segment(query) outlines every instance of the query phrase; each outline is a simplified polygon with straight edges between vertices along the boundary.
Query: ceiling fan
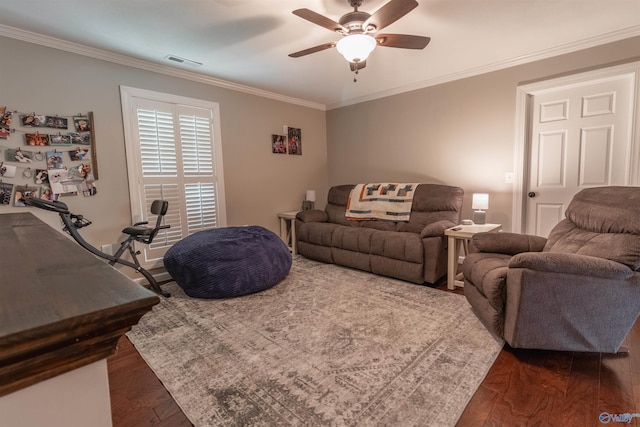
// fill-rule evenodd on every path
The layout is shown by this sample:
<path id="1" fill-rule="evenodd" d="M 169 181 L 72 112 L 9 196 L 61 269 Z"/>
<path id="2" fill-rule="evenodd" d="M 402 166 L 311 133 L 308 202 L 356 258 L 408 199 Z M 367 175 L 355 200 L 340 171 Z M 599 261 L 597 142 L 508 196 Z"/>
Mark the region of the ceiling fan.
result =
<path id="1" fill-rule="evenodd" d="M 418 6 L 417 0 L 391 0 L 372 14 L 358 10 L 364 0 L 346 0 L 355 11 L 347 13 L 340 18 L 338 22 L 305 8 L 294 10 L 292 13 L 304 19 L 342 35 L 344 37 L 336 42 L 330 42 L 289 54 L 290 57 L 296 58 L 335 47 L 345 58 L 350 64 L 351 71 L 357 72 L 366 66 L 366 60 L 371 52 L 378 46 L 411 49 L 424 49 L 430 41 L 430 37 L 400 34 L 378 34 L 380 30 L 396 21 Z"/>

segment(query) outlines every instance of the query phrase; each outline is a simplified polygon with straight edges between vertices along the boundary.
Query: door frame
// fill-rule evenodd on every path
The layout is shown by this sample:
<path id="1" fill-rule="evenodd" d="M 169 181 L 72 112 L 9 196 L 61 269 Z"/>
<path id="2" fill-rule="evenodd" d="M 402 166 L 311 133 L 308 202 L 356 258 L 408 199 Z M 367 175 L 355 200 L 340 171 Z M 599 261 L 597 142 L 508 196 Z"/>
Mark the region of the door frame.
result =
<path id="1" fill-rule="evenodd" d="M 599 81 L 605 81 L 624 75 L 632 74 L 635 84 L 631 132 L 631 151 L 629 184 L 633 186 L 640 186 L 640 61 L 632 63 L 585 72 L 518 86 L 516 97 L 516 130 L 514 152 L 514 171 L 512 213 L 512 231 L 516 233 L 524 233 L 526 226 L 525 219 L 526 189 L 529 177 L 531 117 L 534 96 L 561 88 L 567 89 L 584 85 Z"/>

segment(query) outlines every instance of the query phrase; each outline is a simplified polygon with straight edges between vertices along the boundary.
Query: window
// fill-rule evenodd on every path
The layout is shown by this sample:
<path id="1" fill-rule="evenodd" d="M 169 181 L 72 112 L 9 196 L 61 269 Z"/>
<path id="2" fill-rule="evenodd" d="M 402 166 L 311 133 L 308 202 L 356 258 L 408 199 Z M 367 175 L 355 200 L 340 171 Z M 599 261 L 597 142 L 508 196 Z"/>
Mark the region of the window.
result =
<path id="1" fill-rule="evenodd" d="M 153 200 L 162 199 L 169 201 L 169 208 L 164 222 L 172 227 L 160 232 L 149 247 L 136 248 L 144 253 L 141 262 L 145 268 L 162 267 L 162 257 L 171 245 L 194 232 L 226 225 L 218 104 L 204 101 L 126 87 L 121 87 L 126 152 L 133 222 L 146 221 Z"/>

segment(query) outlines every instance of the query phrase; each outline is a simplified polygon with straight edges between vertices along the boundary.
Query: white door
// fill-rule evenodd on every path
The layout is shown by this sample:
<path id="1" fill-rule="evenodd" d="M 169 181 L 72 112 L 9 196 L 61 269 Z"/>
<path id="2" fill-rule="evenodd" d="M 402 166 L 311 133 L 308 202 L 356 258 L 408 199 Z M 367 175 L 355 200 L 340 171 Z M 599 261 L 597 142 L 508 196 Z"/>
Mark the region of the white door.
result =
<path id="1" fill-rule="evenodd" d="M 631 173 L 633 108 L 635 88 L 635 75 L 631 73 L 578 84 L 550 89 L 534 93 L 530 101 L 529 166 L 529 176 L 524 188 L 525 202 L 526 233 L 547 237 L 552 228 L 561 220 L 572 197 L 583 188 L 599 186 L 629 185 Z"/>

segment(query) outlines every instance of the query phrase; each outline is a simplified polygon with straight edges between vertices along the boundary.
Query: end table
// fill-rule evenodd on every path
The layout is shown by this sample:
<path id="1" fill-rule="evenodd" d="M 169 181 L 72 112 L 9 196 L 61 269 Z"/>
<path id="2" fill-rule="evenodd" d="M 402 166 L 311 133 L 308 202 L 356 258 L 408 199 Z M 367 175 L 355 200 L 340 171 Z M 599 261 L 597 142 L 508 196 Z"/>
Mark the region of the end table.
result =
<path id="1" fill-rule="evenodd" d="M 445 234 L 448 238 L 448 258 L 447 289 L 452 290 L 457 286 L 461 287 L 465 285 L 461 277 L 457 277 L 458 256 L 460 252 L 460 244 L 464 249 L 464 254 L 468 256 L 468 242 L 475 234 L 483 232 L 498 232 L 502 230 L 502 224 L 475 224 L 471 225 L 458 225 L 445 230 Z"/>
<path id="2" fill-rule="evenodd" d="M 297 255 L 296 244 L 295 226 L 295 222 L 296 214 L 300 211 L 290 211 L 288 212 L 284 212 L 277 214 L 280 219 L 280 236 L 285 243 L 289 247 L 291 251 L 293 256 Z"/>

